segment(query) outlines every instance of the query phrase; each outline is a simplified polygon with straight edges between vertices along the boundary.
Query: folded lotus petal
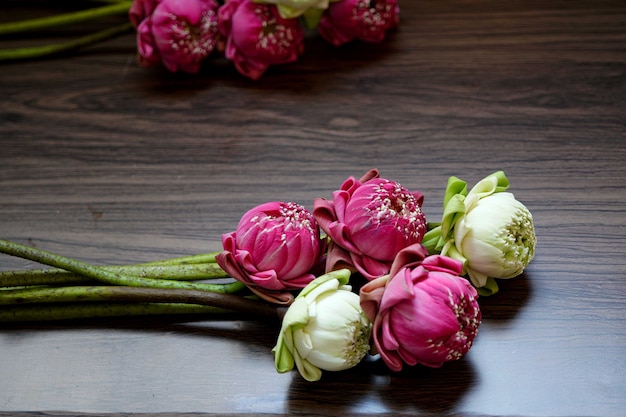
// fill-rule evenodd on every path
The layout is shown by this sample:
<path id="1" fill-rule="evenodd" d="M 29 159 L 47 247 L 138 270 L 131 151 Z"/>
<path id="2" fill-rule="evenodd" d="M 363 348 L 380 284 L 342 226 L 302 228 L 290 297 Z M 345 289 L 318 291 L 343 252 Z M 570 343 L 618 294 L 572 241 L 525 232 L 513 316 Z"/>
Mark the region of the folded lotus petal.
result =
<path id="1" fill-rule="evenodd" d="M 334 222 L 329 225 L 325 230 L 332 242 L 341 247 L 347 251 L 358 255 L 362 254 L 358 247 L 352 243 L 351 234 L 351 229 L 347 224 L 339 222 Z"/>
<path id="2" fill-rule="evenodd" d="M 401 270 L 395 275 L 389 277 L 380 306 L 379 314 L 384 314 L 390 309 L 400 303 L 407 301 L 412 301 L 415 297 L 415 283 L 427 277 L 428 273 L 423 267 L 419 266 L 413 269 L 405 268 Z"/>
<path id="3" fill-rule="evenodd" d="M 335 201 L 335 197 L 336 193 L 342 193 L 348 193 L 344 195 L 351 196 L 354 192 L 354 191 L 360 187 L 364 181 L 358 180 L 354 177 L 350 176 L 342 183 L 339 189 L 333 195 L 333 201 Z M 363 176 L 363 177 L 367 176 L 367 173 Z"/>
<path id="4" fill-rule="evenodd" d="M 399 251 L 394 260 L 391 266 L 389 274 L 391 276 L 395 276 L 400 269 L 405 268 L 412 268 L 421 264 L 428 255 L 427 250 L 420 244 L 413 244 Z"/>
<path id="5" fill-rule="evenodd" d="M 444 256 L 437 255 L 433 255 L 425 258 L 421 263 L 424 268 L 431 272 L 444 272 L 453 275 L 457 276 L 462 274 L 463 268 L 462 262 L 452 258 Z"/>
<path id="6" fill-rule="evenodd" d="M 333 202 L 323 198 L 316 198 L 313 202 L 313 213 L 316 220 L 321 229 L 325 229 L 330 228 L 331 224 L 336 223 L 338 219 L 337 219 L 335 211 Z"/>
<path id="7" fill-rule="evenodd" d="M 509 182 L 503 171 L 498 171 L 486 177 L 477 183 L 472 188 L 467 195 L 465 203 L 466 211 L 472 210 L 479 200 L 492 194 L 506 191 L 509 187 Z"/>
<path id="8" fill-rule="evenodd" d="M 350 200 L 353 191 L 344 190 L 343 188 L 332 193 L 332 204 L 333 216 L 337 222 L 341 224 L 345 223 L 345 213 L 347 205 Z"/>
<path id="9" fill-rule="evenodd" d="M 364 256 L 360 256 L 354 253 L 351 253 L 351 257 L 352 263 L 358 272 L 362 274 L 367 280 L 371 280 L 381 276 L 389 273 L 390 268 L 388 262 L 379 261 L 370 257 Z"/>
<path id="10" fill-rule="evenodd" d="M 262 291 L 255 287 L 249 287 L 250 291 L 251 291 L 262 299 L 271 303 L 284 306 L 288 306 L 293 303 L 295 297 L 291 292 L 283 291 L 272 291 L 263 289 Z"/>
<path id="11" fill-rule="evenodd" d="M 481 289 L 487 286 L 489 279 L 489 275 L 482 273 L 472 269 L 467 270 L 467 274 L 470 280 L 475 287 Z M 491 295 L 498 291 L 497 283 L 494 290 L 490 295 Z"/>
<path id="12" fill-rule="evenodd" d="M 137 26 L 137 37 L 138 59 L 139 64 L 145 67 L 149 67 L 157 64 L 161 61 L 161 57 L 156 47 L 154 38 L 152 34 L 152 22 L 150 18 L 146 18 Z"/>
<path id="13" fill-rule="evenodd" d="M 136 29 L 143 20 L 151 15 L 158 4 L 162 0 L 134 0 L 129 9 L 129 19 Z"/>
<path id="14" fill-rule="evenodd" d="M 380 308 L 380 304 L 384 293 L 387 282 L 391 275 L 385 275 L 370 281 L 361 287 L 359 292 L 360 298 L 360 304 L 363 310 L 370 321 L 374 322 Z"/>
<path id="15" fill-rule="evenodd" d="M 375 351 L 379 354 L 381 358 L 390 369 L 397 372 L 401 370 L 403 365 L 402 359 L 398 353 L 400 345 L 392 331 L 391 316 L 385 315 L 377 318 L 373 328 Z"/>
<path id="16" fill-rule="evenodd" d="M 359 179 L 359 183 L 364 183 L 372 179 L 379 178 L 380 178 L 380 174 L 378 169 L 374 168 L 368 171 Z"/>
<path id="17" fill-rule="evenodd" d="M 274 304 L 289 305 L 294 300 L 294 296 L 285 287 L 281 288 L 276 282 L 270 278 L 267 280 L 273 284 L 266 284 L 278 289 L 271 289 L 259 287 L 259 283 L 263 284 L 264 278 L 262 274 L 252 274 L 245 270 L 232 252 L 224 251 L 216 256 L 216 260 L 220 267 L 233 278 L 243 283 L 254 293 L 263 299 Z"/>
<path id="18" fill-rule="evenodd" d="M 355 273 L 356 270 L 350 253 L 331 241 L 328 247 L 326 258 L 325 269 L 326 272 L 334 271 L 342 269 L 348 269 Z"/>
<path id="19" fill-rule="evenodd" d="M 253 274 L 259 272 L 255 262 L 250 252 L 246 250 L 242 250 L 235 248 L 233 254 L 234 257 L 238 265 L 245 271 L 249 274 Z"/>
<path id="20" fill-rule="evenodd" d="M 237 280 L 247 285 L 253 282 L 248 278 L 248 274 L 243 268 L 232 252 L 227 251 L 223 251 L 216 256 L 216 261 L 222 269 L 232 277 Z"/>
<path id="21" fill-rule="evenodd" d="M 348 229 L 343 221 L 338 219 L 338 213 L 343 217 L 343 211 L 341 210 L 337 211 L 335 200 L 331 201 L 321 198 L 315 198 L 314 203 L 313 214 L 316 221 L 320 228 L 326 232 L 331 237 L 331 241 L 336 241 L 343 242 L 344 246 L 349 244 L 349 237 L 344 235 L 348 234 Z M 350 196 L 342 192 L 347 200 Z"/>
<path id="22" fill-rule="evenodd" d="M 279 280 L 275 271 L 273 270 L 268 270 L 264 271 L 260 271 L 256 273 L 248 273 L 248 280 L 256 287 L 260 287 L 270 291 L 285 290 L 290 289 L 284 283 Z"/>

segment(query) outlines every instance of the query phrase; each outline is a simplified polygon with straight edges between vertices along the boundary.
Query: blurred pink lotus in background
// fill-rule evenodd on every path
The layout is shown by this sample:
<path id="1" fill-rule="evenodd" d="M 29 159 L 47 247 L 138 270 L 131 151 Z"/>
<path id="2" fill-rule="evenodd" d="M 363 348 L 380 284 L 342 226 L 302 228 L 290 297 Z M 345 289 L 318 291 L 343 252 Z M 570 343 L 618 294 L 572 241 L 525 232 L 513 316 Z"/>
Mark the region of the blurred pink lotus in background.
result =
<path id="1" fill-rule="evenodd" d="M 218 41 L 218 12 L 219 4 L 214 0 L 135 0 L 130 9 L 129 14 L 130 19 L 137 29 L 138 60 L 141 65 L 152 66 L 161 62 L 171 72 L 181 71 L 189 73 L 198 73 L 201 64 L 216 48 Z"/>
<path id="2" fill-rule="evenodd" d="M 338 46 L 356 39 L 363 41 L 376 43 L 383 41 L 388 30 L 397 26 L 399 22 L 399 7 L 396 0 L 342 0 L 330 3 L 321 18 L 318 28 L 321 36 L 334 45 Z"/>
<path id="3" fill-rule="evenodd" d="M 226 58 L 232 61 L 239 72 L 252 79 L 259 79 L 267 69 L 273 65 L 283 64 L 296 61 L 303 50 L 304 32 L 297 19 L 286 19 L 281 17 L 276 6 L 269 4 L 259 4 L 251 0 L 229 0 L 219 9 L 219 30 L 226 40 L 224 50 Z"/>

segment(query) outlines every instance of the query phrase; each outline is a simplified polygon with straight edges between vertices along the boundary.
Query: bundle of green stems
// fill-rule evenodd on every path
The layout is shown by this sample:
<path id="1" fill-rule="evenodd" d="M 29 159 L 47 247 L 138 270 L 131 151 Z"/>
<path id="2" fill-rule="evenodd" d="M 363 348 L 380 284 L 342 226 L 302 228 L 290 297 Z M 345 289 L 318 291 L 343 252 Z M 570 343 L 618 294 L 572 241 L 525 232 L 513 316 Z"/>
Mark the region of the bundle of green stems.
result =
<path id="1" fill-rule="evenodd" d="M 8 36 L 10 40 L 15 41 L 17 35 L 28 33 L 39 33 L 43 36 L 42 31 L 58 28 L 73 28 L 77 25 L 113 16 L 121 16 L 120 23 L 116 23 L 112 26 L 71 39 L 55 43 L 6 49 L 0 49 L 0 62 L 40 58 L 71 51 L 109 39 L 132 31 L 133 27 L 127 17 L 132 1 L 126 0 L 93 0 L 95 5 L 86 9 L 13 22 L 0 23 L 0 39 Z"/>
<path id="2" fill-rule="evenodd" d="M 98 266 L 36 248 L 5 240 L 0 240 L 0 252 L 46 265 L 44 269 L 0 271 L 0 322 L 46 321 L 84 318 L 144 315 L 195 314 L 208 314 L 234 312 L 250 314 L 256 317 L 279 318 L 279 312 L 276 307 L 247 295 L 245 285 L 229 277 L 216 262 L 217 252 L 168 259 L 132 265 L 116 266 Z"/>

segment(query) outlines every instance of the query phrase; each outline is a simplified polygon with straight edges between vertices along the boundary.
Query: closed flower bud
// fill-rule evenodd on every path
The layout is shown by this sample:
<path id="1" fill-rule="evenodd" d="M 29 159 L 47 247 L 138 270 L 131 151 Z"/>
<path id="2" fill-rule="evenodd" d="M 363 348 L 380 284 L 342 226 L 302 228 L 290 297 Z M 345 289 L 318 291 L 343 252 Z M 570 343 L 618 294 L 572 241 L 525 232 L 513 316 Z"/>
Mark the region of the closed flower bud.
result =
<path id="1" fill-rule="evenodd" d="M 520 275 L 532 260 L 534 256 L 536 238 L 533 225 L 533 219 L 529 210 L 510 193 L 504 192 L 490 195 L 480 199 L 458 220 L 454 228 L 454 248 L 466 259 L 465 270 L 476 287 L 482 287 L 486 285 L 488 277 L 499 278 L 510 278 Z"/>
<path id="2" fill-rule="evenodd" d="M 216 48 L 218 41 L 218 12 L 219 4 L 213 0 L 135 0 L 129 11 L 129 17 L 137 30 L 138 61 L 145 66 L 151 66 L 161 62 L 171 72 L 181 71 L 189 73 L 198 73 L 201 64 Z"/>
<path id="3" fill-rule="evenodd" d="M 431 229 L 426 235 L 425 244 L 431 253 L 438 253 L 457 259 L 463 263 L 463 274 L 468 276 L 481 295 L 491 295 L 499 290 L 495 279 L 505 279 L 520 275 L 532 260 L 535 252 L 536 237 L 532 215 L 529 210 L 510 193 L 506 191 L 510 185 L 503 171 L 499 171 L 478 182 L 468 193 L 465 182 L 455 177 L 449 179 L 444 200 L 444 210 L 441 225 Z"/>
<path id="4" fill-rule="evenodd" d="M 388 30 L 397 26 L 399 22 L 399 7 L 396 0 L 343 0 L 331 3 L 322 16 L 318 27 L 321 36 L 333 45 L 338 46 L 356 39 L 367 42 L 378 43 L 384 39 Z"/>
<path id="5" fill-rule="evenodd" d="M 219 28 L 221 35 L 227 40 L 223 46 L 226 58 L 232 61 L 238 71 L 243 75 L 255 80 L 260 78 L 270 66 L 294 62 L 303 51 L 304 45 L 304 32 L 297 19 L 286 19 L 281 17 L 275 5 L 271 4 L 260 4 L 251 0 L 228 0 L 219 10 Z"/>
<path id="6" fill-rule="evenodd" d="M 302 376 L 309 381 L 315 381 L 321 379 L 322 371 L 339 371 L 351 368 L 358 364 L 369 351 L 369 344 L 371 325 L 359 304 L 359 296 L 351 291 L 351 287 L 347 285 L 351 272 L 344 269 L 325 274 L 312 282 L 298 295 L 285 314 L 277 343 L 274 349 L 276 369 L 280 372 L 291 371 L 295 365 Z"/>
<path id="7" fill-rule="evenodd" d="M 438 255 L 427 256 L 425 249 L 419 245 L 413 245 L 399 254 L 399 258 L 405 258 L 412 252 L 417 261 L 407 264 L 405 259 L 395 263 L 390 274 L 373 280 L 361 288 L 361 304 L 368 317 L 373 323 L 373 339 L 375 349 L 389 368 L 395 371 L 401 371 L 403 364 L 412 365 L 419 364 L 430 367 L 439 367 L 447 362 L 457 360 L 464 356 L 470 349 L 477 332 L 482 317 L 477 300 L 477 291 L 467 280 L 459 276 L 462 269 L 461 261 Z"/>
<path id="8" fill-rule="evenodd" d="M 314 215 L 320 227 L 331 239 L 327 261 L 327 271 L 347 267 L 357 271 L 369 280 L 388 273 L 395 257 L 400 250 L 415 243 L 420 243 L 427 228 L 424 214 L 421 209 L 423 198 L 422 194 L 416 191 L 410 191 L 395 181 L 379 178 L 377 170 L 372 170 L 359 180 L 350 177 L 344 182 L 339 190 L 333 193 L 333 200 L 316 199 L 314 203 Z"/>
<path id="9" fill-rule="evenodd" d="M 222 240 L 224 251 L 217 256 L 217 262 L 224 271 L 245 284 L 258 295 L 271 302 L 289 304 L 294 298 L 288 291 L 303 288 L 315 278 L 311 270 L 321 262 L 324 247 L 319 229 L 311 213 L 302 206 L 292 202 L 269 202 L 253 208 L 242 217 L 235 232 L 223 235 Z"/>

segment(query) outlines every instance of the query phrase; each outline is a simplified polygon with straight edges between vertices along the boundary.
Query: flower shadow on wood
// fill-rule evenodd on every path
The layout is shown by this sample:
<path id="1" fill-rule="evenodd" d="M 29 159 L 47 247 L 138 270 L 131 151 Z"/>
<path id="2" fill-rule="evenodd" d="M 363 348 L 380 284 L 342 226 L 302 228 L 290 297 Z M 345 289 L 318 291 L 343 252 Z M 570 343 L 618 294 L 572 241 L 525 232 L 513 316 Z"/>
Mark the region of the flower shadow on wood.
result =
<path id="1" fill-rule="evenodd" d="M 524 273 L 514 278 L 506 280 L 498 280 L 499 292 L 494 295 L 486 297 L 480 297 L 479 302 L 483 316 L 483 322 L 488 321 L 507 322 L 515 318 L 528 302 L 532 296 L 531 278 L 528 272 Z"/>
<path id="2" fill-rule="evenodd" d="M 398 53 L 396 45 L 397 41 L 397 33 L 391 32 L 383 43 L 373 43 L 354 41 L 336 48 L 318 36 L 305 40 L 305 53 L 294 63 L 271 66 L 259 80 L 253 81 L 238 73 L 232 63 L 217 54 L 208 58 L 201 68 L 198 74 L 171 73 L 160 66 L 153 68 L 136 68 L 133 72 L 134 83 L 147 94 L 183 97 L 194 95 L 203 90 L 214 88 L 225 89 L 242 89 L 264 93 L 281 91 L 289 94 L 316 95 L 322 90 L 343 89 L 353 89 L 357 92 L 366 91 L 370 82 L 374 87 L 380 81 L 376 78 L 370 79 L 366 72 L 368 67 L 375 67 L 388 60 L 393 55 Z M 355 84 L 354 79 L 346 85 L 346 76 L 353 77 L 355 73 L 363 72 Z"/>
<path id="3" fill-rule="evenodd" d="M 321 380 L 315 383 L 307 382 L 298 375 L 294 375 L 288 397 L 288 414 L 328 413 L 334 415 L 371 414 L 387 413 L 391 415 L 429 413 L 445 413 L 452 412 L 463 397 L 475 383 L 475 374 L 471 362 L 466 359 L 448 363 L 440 368 L 429 368 L 421 366 L 407 367 L 400 372 L 391 372 L 381 360 L 367 359 L 361 364 L 351 370 L 340 372 L 325 372 Z M 335 394 L 342 391 L 341 397 Z"/>

